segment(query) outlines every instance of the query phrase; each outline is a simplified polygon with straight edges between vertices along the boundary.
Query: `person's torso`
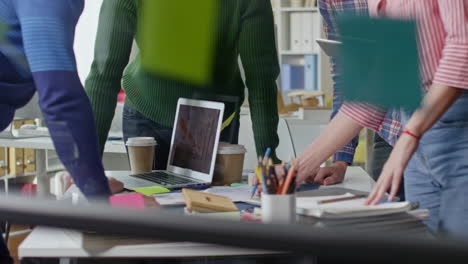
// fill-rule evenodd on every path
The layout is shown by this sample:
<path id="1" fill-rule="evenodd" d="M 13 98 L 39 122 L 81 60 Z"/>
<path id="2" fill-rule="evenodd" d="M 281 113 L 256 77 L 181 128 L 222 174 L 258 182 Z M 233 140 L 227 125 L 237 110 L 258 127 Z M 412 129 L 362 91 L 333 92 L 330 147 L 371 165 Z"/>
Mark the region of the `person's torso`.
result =
<path id="1" fill-rule="evenodd" d="M 447 34 L 444 27 L 437 0 L 369 0 L 369 11 L 372 16 L 383 16 L 396 19 L 404 19 L 415 20 L 417 25 L 417 32 L 418 50 L 420 61 L 420 73 L 422 88 L 427 91 L 431 85 L 443 54 L 444 45 Z"/>
<path id="2" fill-rule="evenodd" d="M 216 33 L 215 37 L 216 45 L 211 84 L 204 87 L 197 86 L 183 81 L 168 78 L 155 74 L 148 74 L 141 67 L 139 54 L 131 61 L 124 71 L 123 80 L 123 87 L 126 92 L 126 102 L 146 116 L 156 121 L 166 119 L 165 125 L 168 125 L 173 119 L 178 98 L 182 97 L 189 98 L 197 97 L 202 99 L 205 92 L 207 95 L 217 94 L 238 97 L 241 102 L 244 97 L 244 83 L 241 76 L 238 62 L 239 50 L 238 41 L 242 23 L 241 18 L 244 1 L 234 0 L 223 0 L 219 7 Z M 137 6 L 136 11 L 140 6 L 140 0 L 134 0 Z M 170 115 L 169 121 L 161 115 Z M 138 39 L 136 41 L 138 45 Z"/>

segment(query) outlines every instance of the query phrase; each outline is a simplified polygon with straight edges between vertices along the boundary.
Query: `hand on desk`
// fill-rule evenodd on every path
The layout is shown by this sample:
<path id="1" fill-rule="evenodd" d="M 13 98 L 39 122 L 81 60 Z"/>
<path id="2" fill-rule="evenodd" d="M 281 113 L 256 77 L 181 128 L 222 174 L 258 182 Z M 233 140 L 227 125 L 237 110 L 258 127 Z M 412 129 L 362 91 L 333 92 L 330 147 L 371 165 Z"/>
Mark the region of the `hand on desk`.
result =
<path id="1" fill-rule="evenodd" d="M 327 167 L 319 168 L 318 172 L 314 175 L 313 175 L 306 179 L 307 184 L 308 183 L 317 183 L 323 185 L 331 185 L 341 183 L 344 179 L 344 178 L 348 164 L 346 162 L 340 161 L 335 161 L 331 166 Z"/>
<path id="2" fill-rule="evenodd" d="M 411 136 L 402 133 L 391 153 L 389 158 L 385 164 L 376 185 L 374 187 L 365 204 L 368 205 L 376 205 L 383 199 L 388 189 L 390 189 L 390 194 L 387 200 L 392 201 L 395 197 L 399 188 L 400 183 L 403 176 L 403 172 L 412 156 L 418 147 L 418 140 Z"/>
<path id="3" fill-rule="evenodd" d="M 64 193 L 70 188 L 72 184 L 74 184 L 73 178 L 71 176 L 67 171 L 64 171 L 57 174 L 60 179 L 62 186 L 62 193 Z M 108 180 L 109 187 L 111 191 L 112 195 L 113 194 L 119 193 L 123 191 L 124 187 L 123 183 L 114 178 L 110 177 Z"/>
<path id="4" fill-rule="evenodd" d="M 111 191 L 112 194 L 114 194 L 122 192 L 124 188 L 124 184 L 120 181 L 112 177 L 109 177 L 108 180 L 109 187 Z"/>
<path id="5" fill-rule="evenodd" d="M 153 196 L 149 196 L 143 195 L 144 205 L 145 203 L 145 208 L 150 209 L 160 208 L 160 205 Z"/>

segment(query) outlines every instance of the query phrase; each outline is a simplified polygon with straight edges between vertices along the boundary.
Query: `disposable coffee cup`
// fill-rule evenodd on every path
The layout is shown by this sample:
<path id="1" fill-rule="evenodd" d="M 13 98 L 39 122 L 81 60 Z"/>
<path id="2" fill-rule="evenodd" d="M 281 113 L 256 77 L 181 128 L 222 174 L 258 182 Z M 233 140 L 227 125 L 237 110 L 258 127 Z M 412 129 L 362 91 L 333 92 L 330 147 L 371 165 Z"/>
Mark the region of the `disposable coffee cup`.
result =
<path id="1" fill-rule="evenodd" d="M 229 185 L 235 183 L 241 182 L 242 178 L 242 174 L 244 161 L 246 150 L 244 146 L 242 145 L 231 144 L 223 142 L 220 142 L 218 146 L 218 150 L 216 158 L 215 168 L 214 175 L 212 183 L 214 185 Z"/>
<path id="2" fill-rule="evenodd" d="M 133 137 L 127 139 L 126 145 L 128 149 L 131 171 L 132 174 L 137 174 L 151 172 L 153 167 L 155 148 L 157 144 L 156 140 L 152 137 Z"/>

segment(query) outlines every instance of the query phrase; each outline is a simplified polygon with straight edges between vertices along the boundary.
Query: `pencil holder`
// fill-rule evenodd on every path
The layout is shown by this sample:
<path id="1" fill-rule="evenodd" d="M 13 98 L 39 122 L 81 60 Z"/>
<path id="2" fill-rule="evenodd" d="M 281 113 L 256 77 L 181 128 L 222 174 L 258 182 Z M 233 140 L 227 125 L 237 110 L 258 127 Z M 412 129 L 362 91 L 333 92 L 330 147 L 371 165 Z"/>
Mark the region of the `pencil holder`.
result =
<path id="1" fill-rule="evenodd" d="M 275 195 L 262 193 L 261 199 L 262 203 L 262 221 L 265 223 L 275 223 L 284 224 L 291 223 L 295 222 L 296 218 L 296 198 L 295 194 L 281 195 Z"/>

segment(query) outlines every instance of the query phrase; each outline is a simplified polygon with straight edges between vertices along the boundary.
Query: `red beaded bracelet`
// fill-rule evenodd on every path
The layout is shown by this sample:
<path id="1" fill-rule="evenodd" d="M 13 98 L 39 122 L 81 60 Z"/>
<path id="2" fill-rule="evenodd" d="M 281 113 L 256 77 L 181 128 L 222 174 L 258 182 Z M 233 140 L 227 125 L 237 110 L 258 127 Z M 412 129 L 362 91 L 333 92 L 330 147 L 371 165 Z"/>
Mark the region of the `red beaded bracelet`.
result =
<path id="1" fill-rule="evenodd" d="M 406 134 L 413 137 L 418 140 L 420 140 L 420 136 L 418 136 L 414 134 L 408 130 L 404 130 L 402 133 L 402 134 Z"/>

